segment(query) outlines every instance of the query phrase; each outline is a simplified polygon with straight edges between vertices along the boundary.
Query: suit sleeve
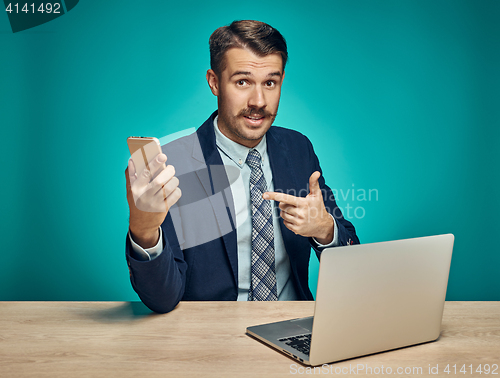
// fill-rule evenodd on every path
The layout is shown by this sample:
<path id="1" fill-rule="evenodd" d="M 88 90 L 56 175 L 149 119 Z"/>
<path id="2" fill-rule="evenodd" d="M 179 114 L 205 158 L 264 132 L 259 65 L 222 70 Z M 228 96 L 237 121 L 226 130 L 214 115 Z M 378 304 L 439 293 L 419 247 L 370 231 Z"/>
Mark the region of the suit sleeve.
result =
<path id="1" fill-rule="evenodd" d="M 132 287 L 146 306 L 157 313 L 166 313 L 172 311 L 183 297 L 185 289 L 187 264 L 184 260 L 183 255 L 176 237 L 170 214 L 168 214 L 162 226 L 163 242 L 164 248 L 158 257 L 149 261 L 141 261 L 134 259 L 131 255 L 132 247 L 128 234 L 126 241 L 126 257 L 129 268 Z"/>

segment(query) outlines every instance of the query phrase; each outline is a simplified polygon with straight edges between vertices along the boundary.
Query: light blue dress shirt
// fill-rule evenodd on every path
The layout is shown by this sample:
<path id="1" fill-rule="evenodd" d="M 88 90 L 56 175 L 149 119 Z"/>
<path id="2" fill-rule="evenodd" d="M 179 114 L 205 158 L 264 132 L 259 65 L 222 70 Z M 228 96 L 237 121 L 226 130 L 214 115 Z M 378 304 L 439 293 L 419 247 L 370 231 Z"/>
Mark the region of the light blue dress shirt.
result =
<path id="1" fill-rule="evenodd" d="M 214 124 L 216 141 L 224 166 L 235 167 L 240 170 L 240 178 L 231 184 L 231 189 L 235 210 L 237 233 L 238 261 L 238 300 L 244 301 L 248 300 L 251 277 L 251 256 L 252 246 L 251 242 L 252 228 L 250 189 L 250 178 L 251 170 L 246 161 L 247 156 L 250 149 L 231 140 L 221 133 L 217 125 L 218 117 L 215 117 Z M 270 201 L 273 209 L 273 221 L 277 291 L 279 300 L 296 300 L 297 298 L 293 284 L 289 258 L 285 248 L 279 224 L 279 210 L 275 206 L 275 201 Z M 272 178 L 272 173 L 267 152 L 266 135 L 255 148 L 261 155 L 262 168 L 268 191 L 274 191 L 274 184 Z"/>

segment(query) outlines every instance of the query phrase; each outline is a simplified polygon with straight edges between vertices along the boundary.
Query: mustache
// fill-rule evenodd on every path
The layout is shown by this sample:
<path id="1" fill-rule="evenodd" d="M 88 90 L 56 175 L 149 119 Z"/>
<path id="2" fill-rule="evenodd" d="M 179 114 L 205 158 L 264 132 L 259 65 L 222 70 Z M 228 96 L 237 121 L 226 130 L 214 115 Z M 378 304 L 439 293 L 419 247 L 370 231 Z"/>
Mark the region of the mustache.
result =
<path id="1" fill-rule="evenodd" d="M 253 108 L 248 108 L 241 110 L 238 115 L 239 116 L 249 117 L 251 116 L 255 117 L 256 116 L 266 117 L 275 118 L 277 115 L 277 113 L 272 113 L 262 108 L 257 109 Z"/>

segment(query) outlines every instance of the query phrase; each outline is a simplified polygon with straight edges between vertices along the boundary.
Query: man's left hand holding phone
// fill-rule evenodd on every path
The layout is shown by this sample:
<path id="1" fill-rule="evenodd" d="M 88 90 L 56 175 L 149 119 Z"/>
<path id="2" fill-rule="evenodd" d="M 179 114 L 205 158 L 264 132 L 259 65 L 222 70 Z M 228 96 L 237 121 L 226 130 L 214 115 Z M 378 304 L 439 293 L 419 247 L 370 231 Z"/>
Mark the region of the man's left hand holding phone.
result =
<path id="1" fill-rule="evenodd" d="M 145 137 L 128 137 L 127 142 L 131 154 L 125 174 L 126 175 L 127 197 L 130 212 L 129 229 L 133 241 L 144 249 L 150 248 L 157 245 L 160 237 L 160 228 L 170 208 L 178 201 L 182 194 L 179 186 L 179 181 L 175 174 L 175 168 L 171 165 L 166 165 L 167 156 L 162 153 L 160 144 L 157 138 Z"/>

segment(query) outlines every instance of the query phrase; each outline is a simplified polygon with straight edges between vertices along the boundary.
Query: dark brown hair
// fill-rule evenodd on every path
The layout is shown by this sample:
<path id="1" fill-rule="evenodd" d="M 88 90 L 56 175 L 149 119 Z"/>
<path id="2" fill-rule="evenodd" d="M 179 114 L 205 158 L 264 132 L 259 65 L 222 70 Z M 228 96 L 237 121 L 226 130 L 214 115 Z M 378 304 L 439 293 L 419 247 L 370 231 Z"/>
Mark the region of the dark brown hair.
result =
<path id="1" fill-rule="evenodd" d="M 288 58 L 286 41 L 279 31 L 267 24 L 259 21 L 249 20 L 242 20 L 240 21 L 234 21 L 228 26 L 224 26 L 217 29 L 213 32 L 209 40 L 210 54 L 210 64 L 213 71 L 219 76 L 226 67 L 225 54 L 229 49 L 237 47 L 240 48 L 248 48 L 254 53 L 259 56 L 266 56 L 273 53 L 281 53 L 283 64 L 283 72 Z"/>

